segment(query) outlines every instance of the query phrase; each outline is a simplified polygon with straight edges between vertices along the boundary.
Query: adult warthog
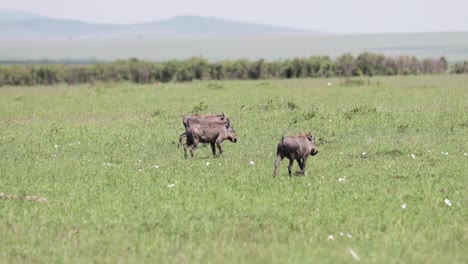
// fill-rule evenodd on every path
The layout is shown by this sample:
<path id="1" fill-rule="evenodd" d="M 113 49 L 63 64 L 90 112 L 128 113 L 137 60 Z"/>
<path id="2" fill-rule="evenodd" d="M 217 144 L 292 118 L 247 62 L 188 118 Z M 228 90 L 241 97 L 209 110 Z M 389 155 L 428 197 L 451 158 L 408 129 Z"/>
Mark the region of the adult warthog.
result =
<path id="1" fill-rule="evenodd" d="M 223 152 L 222 142 L 227 139 L 234 143 L 238 142 L 237 141 L 237 137 L 235 133 L 234 128 L 230 124 L 228 125 L 208 122 L 203 124 L 195 124 L 191 125 L 186 129 L 186 133 L 187 139 L 185 144 L 183 145 L 184 149 L 184 155 L 187 160 L 187 147 L 192 146 L 190 151 L 192 159 L 194 156 L 194 152 L 197 148 L 199 143 L 210 143 L 212 150 L 213 156 L 217 158 L 215 143 L 219 151 L 219 157 Z"/>
<path id="2" fill-rule="evenodd" d="M 310 133 L 306 134 L 302 133 L 295 136 L 291 136 L 283 137 L 279 142 L 277 148 L 277 157 L 275 162 L 274 171 L 274 176 L 277 176 L 277 171 L 279 164 L 284 157 L 289 158 L 288 172 L 290 177 L 292 174 L 292 167 L 295 159 L 298 162 L 300 170 L 296 172 L 297 175 L 304 174 L 306 167 L 306 162 L 309 155 L 313 156 L 317 154 L 318 150 L 315 143 L 315 139 Z"/>
<path id="3" fill-rule="evenodd" d="M 216 122 L 216 123 L 228 125 L 229 123 L 228 119 L 225 117 L 224 113 L 220 113 L 222 114 L 194 114 L 185 116 L 181 115 L 183 118 L 183 125 L 185 129 L 186 130 L 192 124 L 202 124 L 210 122 Z M 179 147 L 182 141 L 186 136 L 186 131 L 180 134 L 179 138 L 178 147 Z"/>

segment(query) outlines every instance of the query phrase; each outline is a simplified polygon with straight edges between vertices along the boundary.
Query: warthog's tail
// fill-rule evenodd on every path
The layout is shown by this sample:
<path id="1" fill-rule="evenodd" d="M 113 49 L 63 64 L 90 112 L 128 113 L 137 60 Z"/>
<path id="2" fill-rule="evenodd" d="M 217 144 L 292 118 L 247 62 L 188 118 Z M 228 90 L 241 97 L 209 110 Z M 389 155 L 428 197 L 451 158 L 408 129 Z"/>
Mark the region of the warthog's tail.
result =
<path id="1" fill-rule="evenodd" d="M 294 123 L 295 125 L 298 121 L 296 119 L 292 121 L 284 131 L 282 135 L 282 137 L 281 141 L 285 140 L 284 139 L 285 134 Z"/>

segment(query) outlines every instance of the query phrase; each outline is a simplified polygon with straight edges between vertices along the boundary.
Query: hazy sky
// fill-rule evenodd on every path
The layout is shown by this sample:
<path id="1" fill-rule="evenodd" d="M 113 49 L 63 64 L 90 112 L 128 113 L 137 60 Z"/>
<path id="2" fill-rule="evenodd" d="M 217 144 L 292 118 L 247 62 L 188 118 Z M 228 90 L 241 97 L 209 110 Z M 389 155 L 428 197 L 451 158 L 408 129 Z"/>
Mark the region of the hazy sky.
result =
<path id="1" fill-rule="evenodd" d="M 200 15 L 241 21 L 292 27 L 324 32 L 349 33 L 404 32 L 453 31 L 468 31 L 468 0 L 296 0 L 233 0 L 227 1 L 215 0 L 68 0 L 0 0 L 0 8 L 11 9 L 19 9 L 34 12 L 54 18 L 63 18 L 76 19 L 88 22 L 111 23 L 133 23 L 155 21 L 182 15 Z"/>

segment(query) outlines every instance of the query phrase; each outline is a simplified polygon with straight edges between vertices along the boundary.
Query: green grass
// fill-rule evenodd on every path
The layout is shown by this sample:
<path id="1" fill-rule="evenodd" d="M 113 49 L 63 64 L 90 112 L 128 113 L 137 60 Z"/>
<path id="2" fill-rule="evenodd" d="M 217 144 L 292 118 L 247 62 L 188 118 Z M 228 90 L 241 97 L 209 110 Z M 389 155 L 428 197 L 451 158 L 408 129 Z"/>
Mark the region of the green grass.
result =
<path id="1" fill-rule="evenodd" d="M 155 85 L 116 84 L 97 83 L 92 85 L 37 87 L 0 87 L 0 192 L 19 198 L 0 200 L 0 263 L 347 263 L 355 261 L 349 249 L 353 250 L 363 263 L 468 263 L 468 190 L 468 75 L 444 75 L 349 79 L 317 79 L 174 83 Z M 205 102 L 209 113 L 223 112 L 231 119 L 238 136 L 237 144 L 225 141 L 223 157 L 211 158 L 209 148 L 198 148 L 195 160 L 184 160 L 182 148 L 177 148 L 178 135 L 183 131 L 181 113 L 189 113 Z M 318 139 L 319 155 L 309 158 L 306 176 L 288 177 L 286 159 L 280 165 L 278 177 L 272 178 L 276 145 L 284 131 L 288 134 L 311 131 Z M 44 197 L 47 203 L 19 199 L 26 196 Z M 294 119 L 299 122 L 287 128 Z M 447 198 L 453 205 L 444 204 Z"/>

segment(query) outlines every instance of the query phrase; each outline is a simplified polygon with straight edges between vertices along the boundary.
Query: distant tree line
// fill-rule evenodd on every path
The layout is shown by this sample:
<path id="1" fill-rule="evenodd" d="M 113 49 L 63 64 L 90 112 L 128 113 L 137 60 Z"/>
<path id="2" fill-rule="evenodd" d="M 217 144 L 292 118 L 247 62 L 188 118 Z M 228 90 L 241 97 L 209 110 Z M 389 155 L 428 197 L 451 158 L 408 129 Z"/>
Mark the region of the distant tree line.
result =
<path id="1" fill-rule="evenodd" d="M 135 59 L 120 60 L 110 63 L 100 63 L 89 65 L 39 64 L 0 66 L 0 85 L 47 85 L 59 83 L 78 84 L 98 81 L 109 82 L 127 81 L 137 83 L 168 82 L 183 82 L 197 80 L 246 80 L 318 77 L 330 77 L 337 76 L 341 77 L 360 76 L 433 74 L 452 73 L 456 74 L 468 73 L 468 62 L 451 65 L 450 70 L 447 60 L 443 57 L 436 59 L 427 59 L 419 60 L 414 57 L 402 56 L 394 58 L 389 58 L 381 55 L 365 52 L 356 57 L 348 53 L 342 55 L 334 60 L 327 56 L 315 56 L 303 58 L 296 58 L 269 62 L 262 59 L 254 61 L 244 59 L 215 62 L 211 62 L 203 58 L 195 57 L 184 60 L 171 60 L 163 62 L 152 62 Z"/>

